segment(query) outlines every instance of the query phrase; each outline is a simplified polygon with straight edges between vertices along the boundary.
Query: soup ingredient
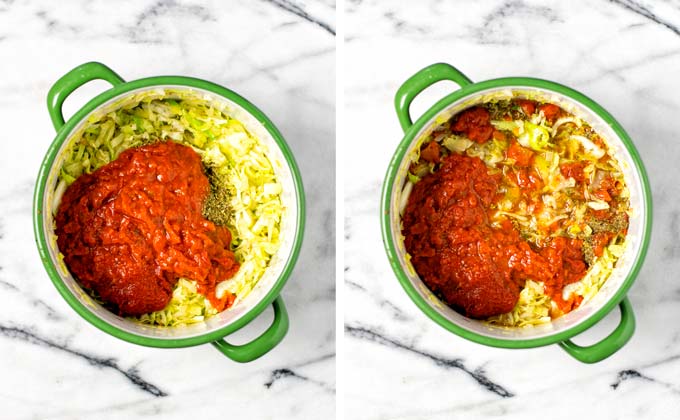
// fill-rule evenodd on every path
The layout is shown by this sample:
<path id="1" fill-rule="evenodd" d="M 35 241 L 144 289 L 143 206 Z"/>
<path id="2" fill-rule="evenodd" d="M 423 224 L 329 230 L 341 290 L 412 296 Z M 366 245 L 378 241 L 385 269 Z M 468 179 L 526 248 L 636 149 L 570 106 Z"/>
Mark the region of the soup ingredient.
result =
<path id="1" fill-rule="evenodd" d="M 463 134 L 468 138 L 474 142 L 483 143 L 489 140 L 492 136 L 494 129 L 490 122 L 490 114 L 484 107 L 474 107 L 460 113 L 452 127 L 455 134 Z"/>
<path id="2" fill-rule="evenodd" d="M 135 319 L 143 323 L 152 325 L 173 326 L 200 322 L 218 313 L 217 309 L 213 307 L 205 296 L 198 292 L 197 282 L 180 277 L 172 293 L 172 297 L 170 301 L 163 309 L 144 314 Z"/>
<path id="3" fill-rule="evenodd" d="M 56 218 L 56 230 L 59 248 L 69 269 L 85 287 L 93 290 L 122 315 L 140 315 L 162 309 L 170 302 L 173 289 L 181 276 L 196 281 L 198 290 L 220 311 L 233 302 L 234 295 L 227 293 L 219 300 L 215 294 L 216 283 L 234 275 L 239 267 L 229 247 L 231 236 L 228 229 L 206 220 L 201 213 L 210 187 L 202 167 L 200 157 L 191 148 L 169 141 L 126 150 L 114 161 L 89 174 L 82 175 L 65 190 Z"/>
<path id="4" fill-rule="evenodd" d="M 232 211 L 229 204 L 231 198 L 228 189 L 222 185 L 222 178 L 216 174 L 212 168 L 208 168 L 207 173 L 208 178 L 210 181 L 210 192 L 203 206 L 203 215 L 208 219 L 218 225 L 227 226 L 231 216 Z"/>

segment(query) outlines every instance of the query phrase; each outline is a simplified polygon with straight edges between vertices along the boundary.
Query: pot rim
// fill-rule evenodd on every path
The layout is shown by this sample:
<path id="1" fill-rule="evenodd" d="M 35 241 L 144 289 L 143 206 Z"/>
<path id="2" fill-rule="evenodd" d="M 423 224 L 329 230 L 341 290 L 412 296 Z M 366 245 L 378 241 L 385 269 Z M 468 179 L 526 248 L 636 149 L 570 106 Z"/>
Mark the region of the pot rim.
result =
<path id="1" fill-rule="evenodd" d="M 34 192 L 33 203 L 33 224 L 36 243 L 43 264 L 50 278 L 60 294 L 81 317 L 99 329 L 117 338 L 136 344 L 150 347 L 173 348 L 195 346 L 219 340 L 243 327 L 263 312 L 279 295 L 283 287 L 290 276 L 300 252 L 305 224 L 305 196 L 300 172 L 292 152 L 280 132 L 268 117 L 257 107 L 234 91 L 214 83 L 201 79 L 183 76 L 155 76 L 122 83 L 117 85 L 96 96 L 79 109 L 58 131 L 56 136 L 50 145 L 41 164 Z M 281 272 L 269 291 L 247 312 L 233 322 L 215 330 L 190 337 L 180 338 L 146 337 L 123 330 L 105 321 L 85 306 L 68 288 L 57 271 L 55 264 L 49 253 L 47 239 L 44 234 L 44 226 L 42 214 L 44 196 L 48 175 L 60 148 L 80 122 L 91 113 L 112 99 L 134 90 L 161 87 L 195 88 L 208 91 L 235 103 L 256 119 L 269 133 L 281 152 L 290 171 L 295 191 L 295 201 L 298 209 L 291 249 Z"/>
<path id="2" fill-rule="evenodd" d="M 401 285 L 407 294 L 420 310 L 446 330 L 474 342 L 488 346 L 506 348 L 531 348 L 549 345 L 564 341 L 586 330 L 598 322 L 623 300 L 642 267 L 650 240 L 652 223 L 652 198 L 648 177 L 640 156 L 627 133 L 611 114 L 593 100 L 577 91 L 558 83 L 542 79 L 526 77 L 505 77 L 467 84 L 436 102 L 407 129 L 391 160 L 383 183 L 381 197 L 381 226 L 383 243 L 391 266 Z M 453 103 L 484 90 L 496 88 L 519 89 L 528 87 L 561 94 L 589 109 L 609 124 L 631 156 L 635 167 L 634 172 L 639 176 L 642 189 L 644 208 L 643 233 L 639 250 L 625 279 L 619 288 L 603 306 L 580 323 L 574 326 L 543 337 L 527 339 L 507 339 L 482 335 L 455 324 L 438 312 L 419 294 L 400 263 L 390 225 L 390 218 L 392 191 L 399 166 L 416 135 L 435 117 Z"/>

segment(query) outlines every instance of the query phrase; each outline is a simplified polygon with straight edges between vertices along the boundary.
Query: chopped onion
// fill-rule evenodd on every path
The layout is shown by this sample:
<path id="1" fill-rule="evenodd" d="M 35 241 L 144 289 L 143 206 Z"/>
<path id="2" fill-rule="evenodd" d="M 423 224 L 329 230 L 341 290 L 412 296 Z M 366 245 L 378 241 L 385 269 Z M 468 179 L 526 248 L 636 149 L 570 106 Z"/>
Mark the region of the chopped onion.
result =
<path id="1" fill-rule="evenodd" d="M 605 151 L 596 145 L 589 139 L 583 136 L 577 135 L 571 135 L 570 138 L 579 141 L 583 146 L 585 150 L 593 156 L 598 159 L 605 155 Z"/>
<path id="2" fill-rule="evenodd" d="M 589 207 L 595 210 L 604 210 L 609 209 L 609 204 L 603 201 L 590 201 L 587 203 L 588 207 Z"/>
<path id="3" fill-rule="evenodd" d="M 562 117 L 557 120 L 554 124 L 552 128 L 552 137 L 555 137 L 557 134 L 558 128 L 563 125 L 568 123 L 572 123 L 578 126 L 579 127 L 581 127 L 581 121 L 578 119 L 574 117 Z"/>

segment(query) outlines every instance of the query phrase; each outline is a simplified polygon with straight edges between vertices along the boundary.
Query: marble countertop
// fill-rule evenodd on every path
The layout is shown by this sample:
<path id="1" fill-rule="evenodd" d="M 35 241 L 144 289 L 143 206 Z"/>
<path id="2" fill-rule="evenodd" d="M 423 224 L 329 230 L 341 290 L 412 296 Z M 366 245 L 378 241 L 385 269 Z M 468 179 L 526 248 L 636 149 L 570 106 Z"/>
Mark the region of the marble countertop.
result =
<path id="1" fill-rule="evenodd" d="M 680 414 L 680 305 L 680 288 L 674 274 L 680 270 L 680 183 L 679 147 L 680 111 L 680 6 L 679 2 L 618 0 L 610 1 L 456 1 L 390 2 L 368 0 L 348 2 L 345 20 L 345 124 L 353 136 L 345 139 L 344 187 L 345 195 L 344 306 L 345 336 L 344 349 L 345 419 L 473 419 L 489 417 L 570 419 L 579 418 L 677 418 Z M 416 71 L 434 62 L 450 62 L 474 81 L 507 76 L 530 76 L 557 81 L 581 91 L 609 110 L 628 131 L 647 166 L 654 196 L 654 224 L 651 244 L 645 264 L 628 295 L 637 317 L 637 329 L 631 341 L 611 358 L 594 365 L 579 364 L 556 345 L 528 350 L 504 350 L 474 344 L 444 330 L 419 311 L 399 285 L 389 265 L 382 246 L 379 219 L 380 188 L 391 155 L 403 136 L 391 103 L 398 86 Z M 619 318 L 617 310 L 574 340 L 577 344 L 589 345 L 611 333 Z M 415 100 L 412 115 L 417 116 L 455 87 L 450 84 L 434 88 Z"/>
<path id="2" fill-rule="evenodd" d="M 293 2 L 283 0 L 243 1 L 92 1 L 0 1 L 0 161 L 0 336 L 0 417 L 16 419 L 227 418 L 234 416 L 250 419 L 331 418 L 335 410 L 335 286 L 334 277 L 335 161 L 335 6 L 333 0 Z M 261 108 L 278 126 L 294 152 L 301 169 L 307 195 L 307 232 L 298 264 L 282 293 L 292 322 L 287 337 L 273 352 L 250 364 L 233 363 L 209 345 L 166 351 L 132 345 L 107 335 L 80 318 L 60 297 L 42 266 L 33 239 L 31 204 L 36 174 L 44 154 L 55 135 L 45 105 L 46 92 L 59 77 L 77 65 L 90 61 L 102 61 L 128 80 L 163 74 L 188 75 L 210 80 L 233 89 Z M 69 116 L 90 98 L 108 87 L 105 82 L 93 82 L 78 90 L 64 105 Z M 236 344 L 255 337 L 270 324 L 272 310 L 229 338 Z"/>

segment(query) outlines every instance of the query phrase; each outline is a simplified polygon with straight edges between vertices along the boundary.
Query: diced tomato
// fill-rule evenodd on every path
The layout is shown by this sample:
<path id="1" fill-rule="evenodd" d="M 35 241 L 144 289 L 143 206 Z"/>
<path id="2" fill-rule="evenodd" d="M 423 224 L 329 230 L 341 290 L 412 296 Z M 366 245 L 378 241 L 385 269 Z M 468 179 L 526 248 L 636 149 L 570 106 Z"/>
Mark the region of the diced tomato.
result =
<path id="1" fill-rule="evenodd" d="M 533 115 L 535 110 L 536 104 L 534 101 L 521 99 L 522 100 L 517 100 L 516 102 L 522 109 L 527 116 L 529 116 Z"/>
<path id="2" fill-rule="evenodd" d="M 433 163 L 439 163 L 440 159 L 440 148 L 437 142 L 431 141 L 421 150 L 420 157 L 424 160 Z"/>
<path id="3" fill-rule="evenodd" d="M 561 293 L 557 293 L 553 296 L 551 296 L 553 302 L 555 302 L 558 308 L 558 309 L 554 315 L 551 309 L 551 317 L 560 316 L 566 313 L 570 312 L 579 307 L 583 300 L 583 297 L 574 293 L 573 293 L 565 300 L 562 298 Z"/>
<path id="4" fill-rule="evenodd" d="M 539 189 L 543 187 L 543 183 L 539 175 L 535 171 L 530 168 L 522 168 L 515 171 L 515 177 L 514 181 L 519 187 L 526 190 L 530 190 Z"/>
<path id="5" fill-rule="evenodd" d="M 614 234 L 610 232 L 601 232 L 593 235 L 593 253 L 598 257 L 602 256 L 604 249 L 609 243 L 614 236 Z"/>
<path id="6" fill-rule="evenodd" d="M 600 182 L 591 193 L 594 196 L 609 203 L 612 199 L 612 195 L 618 195 L 618 187 L 616 182 L 612 176 L 606 175 Z"/>
<path id="7" fill-rule="evenodd" d="M 468 137 L 469 139 L 478 143 L 484 143 L 489 140 L 492 136 L 494 130 L 493 126 L 490 125 L 486 126 L 473 126 L 469 128 L 468 133 Z"/>
<path id="8" fill-rule="evenodd" d="M 605 188 L 601 188 L 592 192 L 591 191 L 591 195 L 597 198 L 606 202 L 610 202 L 612 199 L 610 195 L 606 189 Z"/>
<path id="9" fill-rule="evenodd" d="M 524 167 L 531 165 L 534 156 L 534 152 L 531 150 L 522 146 L 517 142 L 513 141 L 507 151 L 507 157 L 515 160 L 517 166 Z"/>
<path id="10" fill-rule="evenodd" d="M 484 143 L 492 137 L 494 130 L 493 126 L 490 123 L 490 114 L 485 108 L 477 106 L 466 110 L 460 113 L 452 128 L 457 133 L 466 135 L 469 139 L 478 143 Z"/>
<path id="11" fill-rule="evenodd" d="M 539 199 L 532 203 L 533 209 L 532 213 L 534 214 L 538 214 L 543 211 L 543 210 L 545 206 L 543 202 Z"/>
<path id="12" fill-rule="evenodd" d="M 542 111 L 547 121 L 553 122 L 558 116 L 560 112 L 560 108 L 557 106 L 553 104 L 543 104 L 539 106 L 538 111 L 540 112 Z"/>
<path id="13" fill-rule="evenodd" d="M 566 163 L 561 165 L 560 170 L 563 176 L 567 178 L 572 178 L 578 183 L 584 182 L 585 178 L 584 169 L 586 165 L 582 162 L 573 162 L 571 163 Z"/>
<path id="14" fill-rule="evenodd" d="M 594 144 L 601 148 L 606 149 L 606 146 L 604 142 L 600 136 L 598 135 L 593 135 L 591 138 Z"/>

